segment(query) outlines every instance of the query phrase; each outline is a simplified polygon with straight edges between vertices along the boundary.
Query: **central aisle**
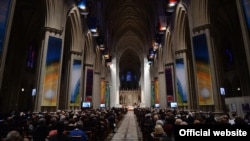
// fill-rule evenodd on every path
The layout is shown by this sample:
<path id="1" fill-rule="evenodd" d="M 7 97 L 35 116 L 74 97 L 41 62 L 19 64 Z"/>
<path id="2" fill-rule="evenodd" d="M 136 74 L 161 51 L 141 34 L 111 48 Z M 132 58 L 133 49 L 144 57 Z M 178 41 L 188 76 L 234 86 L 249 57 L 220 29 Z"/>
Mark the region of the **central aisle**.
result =
<path id="1" fill-rule="evenodd" d="M 113 134 L 110 140 L 113 141 L 140 141 L 142 140 L 140 134 L 139 126 L 137 125 L 136 116 L 135 117 L 134 112 L 129 110 L 122 120 L 120 124 L 117 128 L 116 133 Z"/>

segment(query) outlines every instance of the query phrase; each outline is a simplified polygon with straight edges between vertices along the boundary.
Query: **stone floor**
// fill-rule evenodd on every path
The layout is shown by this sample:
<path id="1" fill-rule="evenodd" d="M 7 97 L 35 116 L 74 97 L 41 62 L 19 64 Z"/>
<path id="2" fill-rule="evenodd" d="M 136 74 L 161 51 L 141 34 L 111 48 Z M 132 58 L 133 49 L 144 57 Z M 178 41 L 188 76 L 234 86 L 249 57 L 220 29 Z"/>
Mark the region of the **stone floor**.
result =
<path id="1" fill-rule="evenodd" d="M 140 130 L 136 120 L 136 116 L 135 116 L 133 111 L 131 110 L 129 110 L 126 115 L 125 114 L 122 120 L 119 125 L 118 125 L 116 129 L 116 133 L 110 134 L 106 141 L 142 141 Z"/>

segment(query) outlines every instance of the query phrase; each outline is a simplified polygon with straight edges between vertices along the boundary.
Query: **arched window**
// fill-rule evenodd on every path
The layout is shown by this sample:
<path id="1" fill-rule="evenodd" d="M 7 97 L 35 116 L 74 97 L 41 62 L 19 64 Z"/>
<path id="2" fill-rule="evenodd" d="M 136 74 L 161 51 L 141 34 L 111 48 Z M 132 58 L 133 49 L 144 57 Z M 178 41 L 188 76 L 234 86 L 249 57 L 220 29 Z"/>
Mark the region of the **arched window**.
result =
<path id="1" fill-rule="evenodd" d="M 224 67 L 225 71 L 229 71 L 232 67 L 234 62 L 234 59 L 232 47 L 230 44 L 230 42 L 225 41 L 224 44 L 224 48 L 223 52 L 224 60 L 223 58 L 224 62 Z"/>
<path id="2" fill-rule="evenodd" d="M 33 72 L 35 71 L 36 63 L 36 56 L 37 58 L 36 54 L 36 50 L 33 44 L 30 44 L 27 50 L 26 57 L 26 70 L 29 71 Z"/>
<path id="3" fill-rule="evenodd" d="M 126 81 L 128 82 L 133 81 L 132 78 L 133 80 L 132 75 L 132 74 L 129 70 L 126 74 Z"/>
<path id="4" fill-rule="evenodd" d="M 134 73 L 134 72 L 130 70 L 127 70 L 123 72 L 120 77 L 121 77 L 120 80 L 121 80 L 121 84 L 120 88 L 123 89 L 138 89 L 139 85 L 138 79 L 138 75 Z"/>

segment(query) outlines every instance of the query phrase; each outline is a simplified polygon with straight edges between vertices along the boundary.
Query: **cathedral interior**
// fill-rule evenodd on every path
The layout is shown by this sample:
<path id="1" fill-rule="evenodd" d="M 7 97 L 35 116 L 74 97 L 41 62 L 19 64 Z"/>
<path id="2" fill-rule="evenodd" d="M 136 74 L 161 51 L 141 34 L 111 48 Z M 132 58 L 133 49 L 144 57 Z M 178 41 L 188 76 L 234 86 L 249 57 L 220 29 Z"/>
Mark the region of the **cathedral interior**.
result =
<path id="1" fill-rule="evenodd" d="M 25 111 L 55 111 L 59 109 L 79 109 L 88 101 L 91 108 L 133 106 L 171 108 L 173 104 L 183 110 L 200 110 L 218 112 L 236 112 L 241 115 L 250 111 L 250 36 L 250 9 L 248 0 L 34 0 L 1 0 L 0 37 L 0 113 L 8 112 L 12 110 Z"/>

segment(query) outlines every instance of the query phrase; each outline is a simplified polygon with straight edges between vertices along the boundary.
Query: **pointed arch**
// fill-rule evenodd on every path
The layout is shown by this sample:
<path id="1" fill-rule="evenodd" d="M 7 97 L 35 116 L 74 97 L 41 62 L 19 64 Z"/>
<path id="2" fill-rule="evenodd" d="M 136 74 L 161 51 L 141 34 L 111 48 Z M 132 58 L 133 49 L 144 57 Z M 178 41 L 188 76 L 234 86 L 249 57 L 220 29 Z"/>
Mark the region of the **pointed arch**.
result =
<path id="1" fill-rule="evenodd" d="M 174 54 L 173 47 L 172 38 L 170 30 L 166 30 L 165 37 L 165 45 L 163 49 L 163 63 L 167 64 L 170 63 L 174 62 Z"/>
<path id="2" fill-rule="evenodd" d="M 181 50 L 186 49 L 186 33 L 189 32 L 185 29 L 187 29 L 186 26 L 188 22 L 187 13 L 186 9 L 183 5 L 179 4 L 178 4 L 176 9 L 176 13 L 175 22 L 174 22 L 176 25 L 174 34 L 175 44 L 175 50 L 178 51 L 176 50 Z"/>
<path id="3" fill-rule="evenodd" d="M 62 30 L 63 28 L 62 21 L 63 17 L 66 13 L 64 11 L 64 1 L 52 0 L 46 0 L 46 8 L 45 23 L 45 27 L 48 27 L 53 28 L 58 30 Z M 62 14 L 63 13 L 65 14 Z"/>
<path id="4" fill-rule="evenodd" d="M 84 42 L 83 37 L 83 28 L 81 22 L 82 24 L 81 17 L 81 16 L 77 7 L 72 7 L 68 13 L 68 17 L 67 24 L 68 22 L 67 26 L 71 26 L 66 28 L 70 28 L 70 35 L 72 35 L 68 38 L 71 38 L 70 49 L 72 51 L 80 52 L 82 51 L 84 46 L 83 47 L 83 43 L 84 45 L 83 40 Z"/>
<path id="5" fill-rule="evenodd" d="M 200 27 L 198 26 L 209 24 L 210 22 L 209 14 L 208 9 L 209 8 L 208 3 L 209 0 L 200 0 L 196 1 L 191 1 L 191 5 L 192 9 L 196 9 L 194 10 L 192 10 L 192 20 L 193 26 L 194 28 L 196 27 Z M 197 12 L 198 11 L 200 12 Z"/>
<path id="6" fill-rule="evenodd" d="M 86 54 L 85 59 L 85 63 L 88 64 L 94 64 L 95 57 L 96 55 L 94 51 L 94 47 L 95 48 L 93 44 L 93 39 L 90 32 L 88 32 L 87 36 L 86 34 L 86 38 L 85 42 L 86 40 L 85 49 L 86 47 L 85 52 L 86 50 L 85 54 L 86 52 L 85 56 Z"/>

